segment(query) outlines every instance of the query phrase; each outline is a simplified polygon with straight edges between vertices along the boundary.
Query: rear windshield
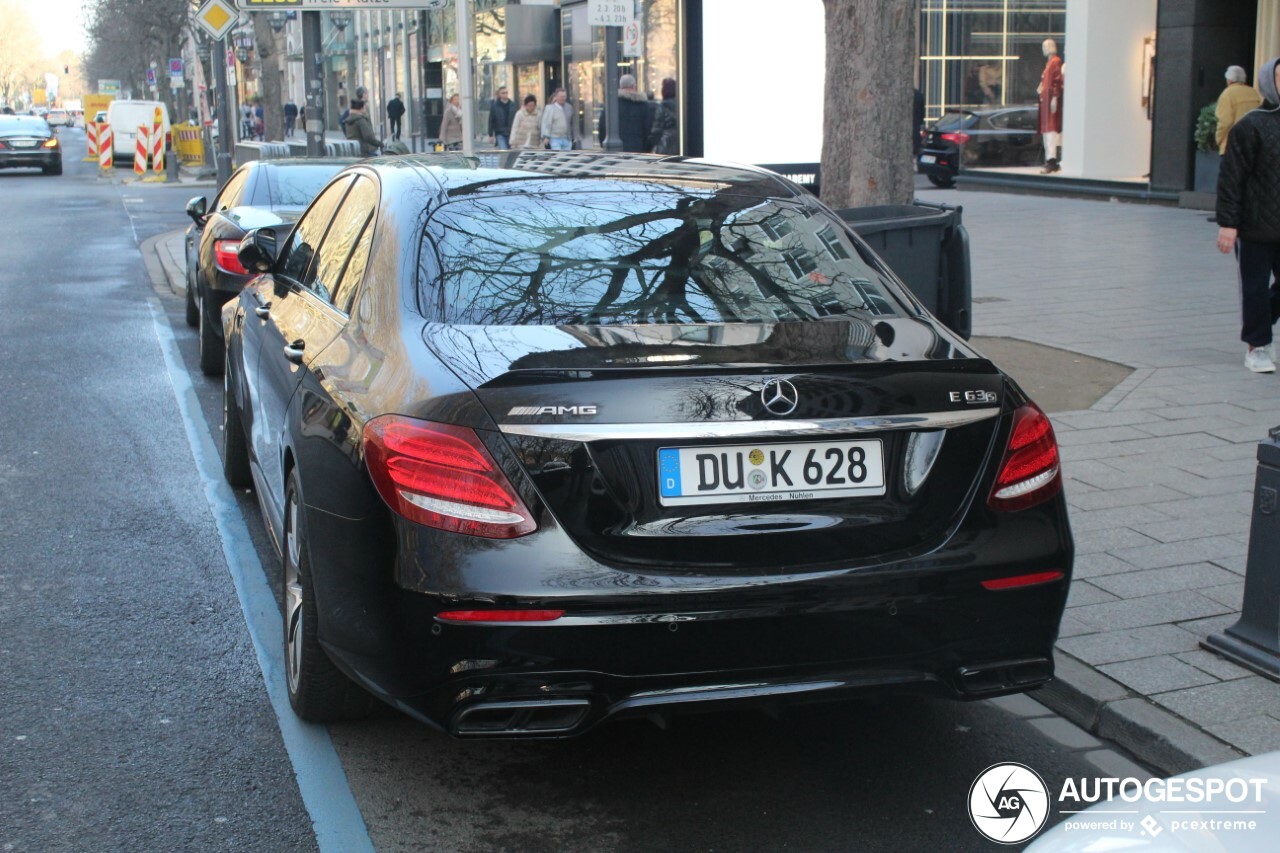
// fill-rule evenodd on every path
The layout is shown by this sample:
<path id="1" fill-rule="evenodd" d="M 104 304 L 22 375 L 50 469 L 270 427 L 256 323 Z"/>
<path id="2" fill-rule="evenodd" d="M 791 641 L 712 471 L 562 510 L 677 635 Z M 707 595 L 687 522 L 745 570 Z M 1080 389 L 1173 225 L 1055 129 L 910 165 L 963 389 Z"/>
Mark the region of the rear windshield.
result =
<path id="1" fill-rule="evenodd" d="M 303 209 L 307 207 L 324 186 L 347 164 L 309 164 L 272 167 L 269 177 L 270 205 L 278 207 Z"/>
<path id="2" fill-rule="evenodd" d="M 941 116 L 933 126 L 933 130 L 945 132 L 970 129 L 977 123 L 978 117 L 970 112 L 948 112 Z"/>
<path id="3" fill-rule="evenodd" d="M 0 136 L 49 136 L 53 133 L 44 118 L 37 117 L 18 117 L 10 118 L 0 121 Z"/>
<path id="4" fill-rule="evenodd" d="M 518 193 L 481 193 L 444 204 L 428 221 L 422 242 L 419 285 L 424 315 L 444 322 L 478 325 L 672 324 L 812 320 L 850 315 L 895 316 L 904 312 L 893 290 L 843 224 L 808 197 L 780 199 L 746 193 L 742 187 L 676 186 L 631 180 L 521 180 Z M 564 191 L 575 182 L 583 191 Z"/>

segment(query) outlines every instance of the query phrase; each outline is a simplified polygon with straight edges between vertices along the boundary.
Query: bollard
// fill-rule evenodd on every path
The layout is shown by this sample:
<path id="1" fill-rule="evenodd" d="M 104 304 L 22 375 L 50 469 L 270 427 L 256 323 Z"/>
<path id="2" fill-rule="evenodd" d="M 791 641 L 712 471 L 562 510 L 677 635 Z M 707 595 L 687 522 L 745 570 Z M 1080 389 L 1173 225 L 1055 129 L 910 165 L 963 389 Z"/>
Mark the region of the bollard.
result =
<path id="1" fill-rule="evenodd" d="M 1269 438 L 1259 444 L 1253 508 L 1246 566 L 1244 595 L 1240 619 L 1232 626 L 1203 640 L 1200 645 L 1272 680 L 1280 681 L 1280 426 L 1270 429 Z"/>

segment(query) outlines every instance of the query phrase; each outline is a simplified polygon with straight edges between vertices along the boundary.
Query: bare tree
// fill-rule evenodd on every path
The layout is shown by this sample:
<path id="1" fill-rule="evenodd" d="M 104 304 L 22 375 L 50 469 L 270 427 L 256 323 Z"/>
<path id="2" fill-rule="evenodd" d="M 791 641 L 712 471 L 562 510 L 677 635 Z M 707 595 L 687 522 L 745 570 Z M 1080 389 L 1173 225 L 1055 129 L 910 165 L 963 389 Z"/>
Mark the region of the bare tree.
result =
<path id="1" fill-rule="evenodd" d="M 261 95 L 264 124 L 264 138 L 268 140 L 284 140 L 282 80 L 280 70 L 281 39 L 271 28 L 268 15 L 263 13 L 252 13 L 255 49 L 260 65 L 262 88 Z"/>
<path id="2" fill-rule="evenodd" d="M 22 91 L 43 86 L 40 76 L 45 69 L 41 67 L 36 46 L 39 42 L 30 15 L 20 2 L 12 0 L 0 0 L 0 20 L 4 21 L 0 29 L 0 100 L 7 104 L 13 104 Z"/>
<path id="3" fill-rule="evenodd" d="M 911 202 L 914 192 L 912 156 L 913 70 L 917 58 L 918 0 L 825 0 L 826 105 L 821 168 L 821 197 L 832 208 Z"/>

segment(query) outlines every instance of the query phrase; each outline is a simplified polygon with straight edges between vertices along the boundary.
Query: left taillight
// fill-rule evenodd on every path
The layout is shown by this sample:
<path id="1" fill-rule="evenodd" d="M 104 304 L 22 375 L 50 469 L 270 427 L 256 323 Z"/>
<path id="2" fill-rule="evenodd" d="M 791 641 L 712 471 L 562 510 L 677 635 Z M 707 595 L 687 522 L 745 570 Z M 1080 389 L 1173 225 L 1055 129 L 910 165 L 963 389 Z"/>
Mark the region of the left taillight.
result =
<path id="1" fill-rule="evenodd" d="M 391 509 L 408 520 L 433 528 L 486 538 L 509 539 L 530 534 L 538 528 L 530 512 L 475 431 L 468 428 L 390 415 L 373 419 L 364 427 L 363 440 L 366 464 L 378 492 Z"/>
<path id="2" fill-rule="evenodd" d="M 250 274 L 243 266 L 238 257 L 239 240 L 217 240 L 214 245 L 216 266 L 227 272 L 242 275 Z"/>
<path id="3" fill-rule="evenodd" d="M 969 134 L 962 132 L 941 133 L 941 139 L 960 145 L 967 143 L 971 138 Z"/>
<path id="4" fill-rule="evenodd" d="M 1061 490 L 1061 480 L 1059 451 L 1050 421 L 1046 414 L 1031 402 L 1014 412 L 1011 434 L 988 503 L 992 509 L 1004 511 L 1017 511 L 1037 505 L 1057 495 Z"/>

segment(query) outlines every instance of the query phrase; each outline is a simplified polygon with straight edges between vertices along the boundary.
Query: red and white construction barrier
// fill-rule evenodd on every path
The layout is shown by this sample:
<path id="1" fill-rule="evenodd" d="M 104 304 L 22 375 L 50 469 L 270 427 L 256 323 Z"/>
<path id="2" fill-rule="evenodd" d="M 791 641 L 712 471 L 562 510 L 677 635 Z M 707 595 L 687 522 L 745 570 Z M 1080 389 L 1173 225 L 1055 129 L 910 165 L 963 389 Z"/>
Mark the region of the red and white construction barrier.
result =
<path id="1" fill-rule="evenodd" d="M 113 132 L 110 125 L 104 123 L 99 125 L 98 146 L 100 168 L 105 170 L 113 168 L 113 155 L 114 145 Z"/>
<path id="2" fill-rule="evenodd" d="M 86 134 L 87 151 L 85 159 L 86 162 L 93 162 L 98 160 L 99 154 L 99 136 L 101 124 L 94 122 L 87 122 L 85 126 Z"/>
<path id="3" fill-rule="evenodd" d="M 137 126 L 137 133 L 135 146 L 134 171 L 137 175 L 141 176 L 145 174 L 147 166 L 148 148 L 148 138 L 150 133 L 150 129 L 144 125 Z"/>

